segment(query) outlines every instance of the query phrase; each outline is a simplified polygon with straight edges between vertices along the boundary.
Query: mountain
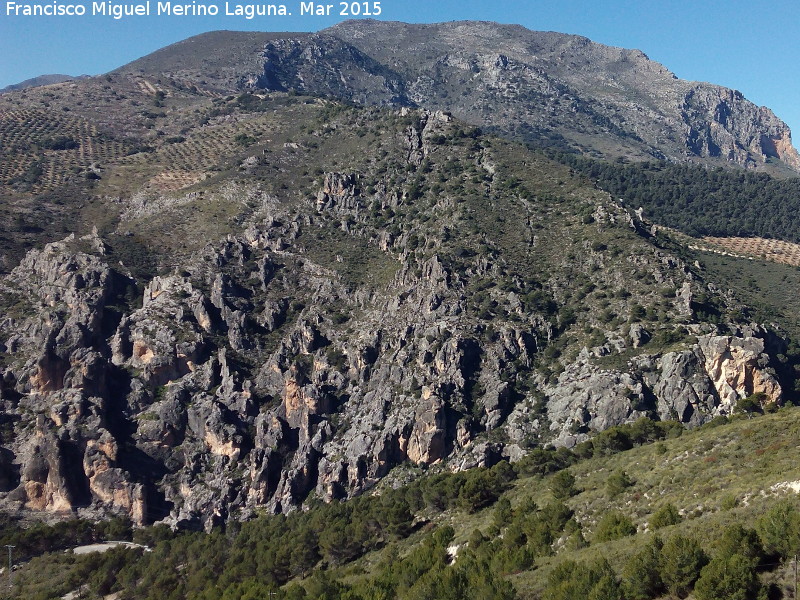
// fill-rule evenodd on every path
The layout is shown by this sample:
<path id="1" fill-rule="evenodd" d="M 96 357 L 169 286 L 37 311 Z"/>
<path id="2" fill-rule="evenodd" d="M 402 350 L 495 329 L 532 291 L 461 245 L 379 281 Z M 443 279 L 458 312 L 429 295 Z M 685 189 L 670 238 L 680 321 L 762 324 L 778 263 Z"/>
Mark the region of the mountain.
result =
<path id="1" fill-rule="evenodd" d="M 694 427 L 736 411 L 767 411 L 795 400 L 800 353 L 781 323 L 772 323 L 761 306 L 742 303 L 742 285 L 569 165 L 530 148 L 537 141 L 593 155 L 662 156 L 790 171 L 796 158 L 785 127 L 769 112 L 720 87 L 682 82 L 637 52 L 607 48 L 580 38 L 482 22 L 429 26 L 358 21 L 310 35 L 216 32 L 181 42 L 101 77 L 4 94 L 0 99 L 2 248 L 4 273 L 0 282 L 0 402 L 0 506 L 14 513 L 98 518 L 123 514 L 139 525 L 157 522 L 197 529 L 366 494 L 377 485 L 400 485 L 430 472 L 506 464 L 550 445 L 573 449 L 602 431 L 645 417 Z M 393 50 L 377 43 L 395 35 Z"/>
<path id="2" fill-rule="evenodd" d="M 736 91 L 703 83 L 683 81 L 639 51 L 608 47 L 578 36 L 528 30 L 522 27 L 483 22 L 456 22 L 428 25 L 362 20 L 345 22 L 317 34 L 276 36 L 266 44 L 261 36 L 221 33 L 205 34 L 158 52 L 123 68 L 121 73 L 168 74 L 176 78 L 203 79 L 205 85 L 228 91 L 239 89 L 289 90 L 331 96 L 361 104 L 414 106 L 447 111 L 464 120 L 540 146 L 544 144 L 592 153 L 600 157 L 663 158 L 680 161 L 704 159 L 754 168 L 776 159 L 796 171 L 800 164 L 788 127 L 767 108 L 755 106 Z M 211 48 L 209 53 L 184 54 L 193 45 Z M 228 46 L 237 50 L 230 54 L 216 50 Z"/>
<path id="3" fill-rule="evenodd" d="M 50 74 L 48 75 L 43 75 L 22 81 L 16 84 L 12 84 L 0 89 L 0 94 L 16 90 L 20 90 L 32 87 L 36 87 L 50 85 L 69 81 L 82 79 L 89 76 L 84 75 L 76 77 L 68 75 L 58 74 Z"/>
<path id="4" fill-rule="evenodd" d="M 174 524 L 213 523 L 263 508 L 285 512 L 313 497 L 329 500 L 361 493 L 386 476 L 403 478 L 407 466 L 446 463 L 458 469 L 522 456 L 529 447 L 554 442 L 570 446 L 594 432 L 644 415 L 696 424 L 734 409 L 739 398 L 761 393 L 765 403 L 783 403 L 789 385 L 777 375 L 785 343 L 765 330 L 730 320 L 738 308 L 631 213 L 562 166 L 514 144 L 486 137 L 442 113 L 350 108 L 320 100 L 277 94 L 267 97 L 216 102 L 231 109 L 218 122 L 152 153 L 141 167 L 164 173 L 184 154 L 197 165 L 196 147 L 226 138 L 235 143 L 209 151 L 221 169 L 192 190 L 176 194 L 141 192 L 122 201 L 116 227 L 102 236 L 97 231 L 31 250 L 3 281 L 4 400 L 6 420 L 5 506 L 59 513 L 122 511 L 140 523 L 166 518 Z"/>
<path id="5" fill-rule="evenodd" d="M 236 32 L 231 31 L 213 31 L 192 37 L 154 52 L 114 71 L 115 73 L 166 76 L 179 81 L 186 80 L 209 89 L 226 92 L 237 91 L 239 81 L 244 73 L 260 69 L 263 62 L 262 53 L 265 45 L 274 41 L 288 38 L 299 40 L 305 39 L 309 34 L 299 33 Z"/>

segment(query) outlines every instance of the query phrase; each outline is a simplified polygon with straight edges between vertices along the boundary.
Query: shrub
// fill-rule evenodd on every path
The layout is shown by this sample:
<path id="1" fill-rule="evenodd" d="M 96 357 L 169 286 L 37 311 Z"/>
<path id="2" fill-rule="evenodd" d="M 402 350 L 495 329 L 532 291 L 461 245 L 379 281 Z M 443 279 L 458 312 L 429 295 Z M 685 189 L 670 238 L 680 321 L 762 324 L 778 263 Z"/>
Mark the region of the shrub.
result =
<path id="1" fill-rule="evenodd" d="M 656 536 L 644 549 L 631 557 L 626 564 L 622 572 L 622 586 L 627 600 L 646 600 L 657 597 L 662 594 L 664 587 L 659 571 L 660 555 L 663 542 Z"/>
<path id="2" fill-rule="evenodd" d="M 493 470 L 482 468 L 478 468 L 469 472 L 459 493 L 458 498 L 458 504 L 463 508 L 470 512 L 474 512 L 492 504 L 499 498 L 505 487 L 497 472 Z"/>
<path id="3" fill-rule="evenodd" d="M 592 439 L 596 455 L 611 455 L 632 448 L 633 444 L 627 431 L 618 427 L 603 431 Z"/>
<path id="4" fill-rule="evenodd" d="M 572 474 L 565 470 L 557 473 L 553 476 L 550 482 L 550 489 L 553 495 L 558 499 L 562 500 L 571 497 L 577 493 L 575 486 L 575 478 Z"/>
<path id="5" fill-rule="evenodd" d="M 726 558 L 734 555 L 738 555 L 743 557 L 750 561 L 754 568 L 763 556 L 764 550 L 758 535 L 755 530 L 745 528 L 739 524 L 735 524 L 726 528 L 721 539 L 717 543 L 715 547 L 716 554 L 716 558 Z"/>
<path id="6" fill-rule="evenodd" d="M 677 509 L 674 505 L 668 503 L 660 507 L 652 516 L 649 522 L 650 528 L 654 530 L 679 523 L 681 521 L 681 517 Z"/>
<path id="7" fill-rule="evenodd" d="M 616 471 L 610 475 L 606 482 L 606 489 L 610 497 L 613 498 L 621 494 L 624 490 L 633 485 L 633 482 L 624 470 Z"/>
<path id="8" fill-rule="evenodd" d="M 694 593 L 698 600 L 748 600 L 758 597 L 761 585 L 757 573 L 749 559 L 739 554 L 733 554 L 727 557 L 716 558 L 703 568 L 695 586 Z"/>
<path id="9" fill-rule="evenodd" d="M 762 392 L 758 392 L 744 398 L 739 399 L 736 404 L 736 412 L 746 414 L 750 416 L 754 413 L 759 413 L 763 412 L 763 407 L 766 402 L 767 398 L 766 394 Z"/>
<path id="10" fill-rule="evenodd" d="M 595 530 L 594 539 L 597 542 L 601 542 L 613 540 L 635 534 L 637 529 L 631 519 L 617 511 L 612 511 L 607 513 L 602 517 Z"/>
<path id="11" fill-rule="evenodd" d="M 632 321 L 639 321 L 645 318 L 646 314 L 646 309 L 641 305 L 637 303 L 632 306 L 630 312 Z"/>
<path id="12" fill-rule="evenodd" d="M 602 559 L 592 564 L 579 564 L 570 560 L 564 561 L 555 567 L 548 578 L 548 584 L 541 596 L 546 600 L 573 600 L 577 598 L 587 598 L 593 600 L 620 600 L 622 596 L 619 584 L 613 571 L 607 561 Z"/>
<path id="13" fill-rule="evenodd" d="M 757 530 L 767 553 L 776 554 L 783 559 L 793 556 L 800 548 L 800 515 L 794 505 L 788 501 L 784 500 L 776 504 L 757 521 Z"/>
<path id="14" fill-rule="evenodd" d="M 573 511 L 561 501 L 555 501 L 549 503 L 541 510 L 539 514 L 541 518 L 550 528 L 554 533 L 562 530 L 573 516 Z"/>
<path id="15" fill-rule="evenodd" d="M 79 143 L 70 137 L 64 135 L 46 139 L 42 143 L 42 147 L 46 149 L 55 150 L 65 150 L 74 149 L 79 147 Z"/>
<path id="16" fill-rule="evenodd" d="M 567 450 L 563 448 L 559 448 L 559 450 L 548 450 L 536 448 L 531 451 L 514 465 L 515 470 L 520 474 L 529 475 L 538 475 L 543 476 L 563 469 L 574 461 L 574 456 Z"/>
<path id="17" fill-rule="evenodd" d="M 510 502 L 508 498 L 502 497 L 497 503 L 494 509 L 493 521 L 493 525 L 499 530 L 508 525 L 513 517 L 513 513 Z"/>
<path id="18" fill-rule="evenodd" d="M 659 570 L 663 582 L 670 593 L 684 598 L 691 589 L 698 577 L 701 570 L 708 562 L 708 557 L 695 539 L 676 534 L 665 543 L 661 550 Z"/>
<path id="19" fill-rule="evenodd" d="M 247 147 L 252 145 L 256 142 L 255 138 L 249 135 L 243 133 L 239 133 L 234 138 L 234 142 L 238 145 L 243 147 Z"/>

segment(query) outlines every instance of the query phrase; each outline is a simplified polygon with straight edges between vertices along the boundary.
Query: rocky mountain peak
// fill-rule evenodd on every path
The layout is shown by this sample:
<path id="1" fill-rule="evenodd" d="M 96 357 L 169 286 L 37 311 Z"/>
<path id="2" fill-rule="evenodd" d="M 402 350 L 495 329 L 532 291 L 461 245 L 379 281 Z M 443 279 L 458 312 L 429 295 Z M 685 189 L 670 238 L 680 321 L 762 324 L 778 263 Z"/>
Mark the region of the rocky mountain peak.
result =
<path id="1" fill-rule="evenodd" d="M 414 24 L 366 19 L 346 21 L 314 34 L 212 32 L 175 44 L 123 67 L 116 72 L 143 75 L 167 75 L 214 93 L 248 90 L 291 90 L 341 99 L 365 105 L 413 106 L 450 112 L 458 118 L 532 144 L 617 158 L 648 159 L 657 158 L 764 169 L 775 159 L 795 171 L 800 164 L 788 127 L 768 109 L 757 107 L 735 91 L 709 84 L 680 80 L 663 65 L 649 59 L 642 51 L 605 46 L 578 35 L 532 31 L 520 26 L 478 21 Z"/>
<path id="2" fill-rule="evenodd" d="M 788 127 L 767 109 L 757 107 L 734 91 L 716 86 L 679 80 L 673 73 L 638 50 L 609 47 L 579 36 L 548 32 L 534 32 L 519 26 L 470 21 L 423 25 L 376 21 L 348 21 L 323 31 L 357 48 L 341 80 L 331 87 L 330 71 L 346 68 L 336 60 L 309 55 L 297 65 L 298 50 L 284 59 L 288 69 L 303 70 L 302 83 L 287 77 L 283 83 L 307 91 L 338 96 L 363 103 L 412 102 L 420 106 L 446 110 L 463 119 L 538 143 L 548 139 L 563 139 L 567 147 L 594 148 L 600 138 L 610 143 L 611 154 L 684 160 L 691 157 L 714 159 L 750 168 L 762 166 L 770 159 L 777 158 L 794 170 L 800 166 Z M 268 69 L 274 71 L 282 58 L 272 52 Z M 315 64 L 326 74 L 326 81 L 318 81 Z M 395 44 L 382 44 L 385 39 L 395 39 Z"/>

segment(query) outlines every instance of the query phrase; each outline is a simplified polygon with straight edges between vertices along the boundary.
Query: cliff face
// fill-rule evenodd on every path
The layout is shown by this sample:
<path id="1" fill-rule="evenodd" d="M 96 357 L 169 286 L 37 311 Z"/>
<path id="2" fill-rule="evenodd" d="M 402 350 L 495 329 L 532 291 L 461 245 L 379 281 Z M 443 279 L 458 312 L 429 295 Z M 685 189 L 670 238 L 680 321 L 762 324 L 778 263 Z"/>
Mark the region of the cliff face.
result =
<path id="1" fill-rule="evenodd" d="M 800 168 L 800 157 L 792 144 L 790 130 L 766 107 L 757 107 L 748 101 L 738 92 L 714 86 L 696 85 L 685 94 L 680 114 L 687 128 L 686 147 L 697 156 L 717 156 L 739 165 L 752 167 L 771 159 L 779 159 L 796 171 Z"/>
<path id="2" fill-rule="evenodd" d="M 513 146 L 464 133 L 464 125 L 443 114 L 404 110 L 401 114 L 345 112 L 307 140 L 282 147 L 286 157 L 270 156 L 286 170 L 298 148 L 315 143 L 352 148 L 358 171 L 327 171 L 294 196 L 281 198 L 249 187 L 250 174 L 213 192 L 213 207 L 247 206 L 234 231 L 136 285 L 115 253 L 134 228 L 149 235 L 196 209 L 202 194 L 132 206 L 117 235 L 72 237 L 31 252 L 2 282 L 3 410 L 1 502 L 6 509 L 89 515 L 124 513 L 140 524 L 160 520 L 176 525 L 203 526 L 252 514 L 257 509 L 288 512 L 314 497 L 329 500 L 360 494 L 386 476 L 402 481 L 412 465 L 458 469 L 521 457 L 529 447 L 546 443 L 570 445 L 608 427 L 645 416 L 699 424 L 718 414 L 729 414 L 739 399 L 761 391 L 776 405 L 783 401 L 782 386 L 772 368 L 781 345 L 760 328 L 732 326 L 726 330 L 695 315 L 696 297 L 712 290 L 697 272 L 657 244 L 636 216 L 555 164 Z M 428 182 L 444 182 L 449 171 L 457 182 L 435 192 Z M 641 306 L 657 306 L 661 317 L 647 319 Z"/>
<path id="3" fill-rule="evenodd" d="M 255 298 L 288 284 L 272 273 L 289 266 L 288 256 L 269 249 L 268 232 L 251 230 L 246 238 L 235 238 L 208 250 L 211 267 L 189 267 L 189 275 L 160 277 L 146 287 L 143 307 L 123 315 L 113 330 L 104 328 L 119 279 L 96 256 L 70 253 L 59 243 L 29 257 L 8 279 L 31 286 L 32 317 L 5 322 L 6 348 L 31 359 L 6 369 L 3 397 L 5 414 L 13 418 L 16 435 L 4 446 L 14 457 L 6 467 L 5 506 L 55 513 L 125 513 L 141 524 L 164 518 L 174 524 L 213 523 L 250 514 L 254 509 L 290 510 L 312 496 L 330 500 L 361 493 L 403 463 L 430 465 L 444 460 L 457 469 L 520 456 L 533 439 L 571 446 L 593 432 L 646 416 L 699 424 L 716 414 L 731 414 L 738 399 L 762 391 L 770 403 L 781 404 L 783 394 L 764 349 L 764 332 L 755 329 L 736 336 L 701 335 L 687 350 L 638 356 L 627 370 L 598 369 L 586 349 L 550 384 L 535 373 L 525 386 L 514 364 L 531 364 L 547 326 L 503 324 L 491 341 L 480 335 L 480 325 L 463 322 L 463 285 L 434 257 L 416 277 L 400 271 L 385 294 L 370 298 L 347 293 L 326 271 L 300 261 L 294 266 L 303 273 L 290 292 L 295 297 L 313 297 L 314 303 L 285 324 L 291 310 L 287 303 L 266 301 L 262 309 Z M 333 303 L 360 315 L 341 329 L 319 309 Z M 273 351 L 264 346 L 263 335 L 280 332 Z M 47 280 L 58 282 L 58 297 L 48 291 Z M 540 386 L 541 396 L 524 390 Z"/>
<path id="4" fill-rule="evenodd" d="M 769 368 L 770 356 L 765 351 L 767 331 L 750 329 L 736 336 L 700 335 L 697 342 L 685 350 L 657 355 L 638 356 L 625 371 L 599 370 L 591 365 L 588 352 L 583 353 L 546 392 L 549 399 L 548 410 L 555 443 L 570 446 L 585 438 L 587 432 L 598 431 L 656 412 L 661 420 L 675 420 L 692 425 L 702 424 L 710 416 L 732 414 L 739 399 L 762 393 L 762 403 L 778 406 L 783 402 L 783 391 L 774 371 Z"/>

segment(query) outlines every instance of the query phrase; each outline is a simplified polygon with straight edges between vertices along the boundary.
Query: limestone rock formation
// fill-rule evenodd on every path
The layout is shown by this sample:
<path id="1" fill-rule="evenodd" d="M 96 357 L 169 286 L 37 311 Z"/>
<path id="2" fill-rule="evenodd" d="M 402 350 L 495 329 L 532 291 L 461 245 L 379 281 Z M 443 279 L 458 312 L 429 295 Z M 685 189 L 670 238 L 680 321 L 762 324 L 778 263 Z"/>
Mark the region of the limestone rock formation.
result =
<path id="1" fill-rule="evenodd" d="M 413 472 L 468 468 L 521 457 L 532 447 L 574 444 L 603 429 L 642 417 L 679 420 L 691 427 L 736 409 L 739 399 L 758 393 L 777 405 L 784 401 L 786 382 L 779 373 L 782 342 L 766 330 L 738 320 L 710 320 L 697 308 L 700 297 L 720 315 L 744 314 L 626 207 L 547 158 L 480 132 L 441 111 L 354 109 L 284 94 L 279 98 L 286 115 L 304 109 L 317 116 L 304 128 L 304 144 L 325 146 L 319 153 L 349 151 L 312 171 L 299 144 L 282 140 L 274 151 L 238 149 L 232 168 L 202 191 L 156 197 L 141 190 L 120 211 L 117 231 L 74 236 L 30 250 L 0 282 L 0 508 L 64 516 L 129 515 L 137 525 L 159 521 L 178 527 L 205 527 L 267 511 L 290 512 L 317 498 L 328 501 L 367 493 L 383 478 L 401 482 Z M 177 238 L 187 223 L 208 225 L 209 239 L 192 244 Z M 245 154 L 275 161 L 268 176 L 256 182 L 258 167 L 239 169 Z M 181 254 L 154 248 L 150 253 L 132 238 L 143 233 Z M 491 60 L 498 78 L 514 64 L 510 54 Z M 228 221 L 207 224 L 196 216 L 229 213 Z M 453 54 L 449 59 L 457 68 L 484 69 Z"/>
<path id="2" fill-rule="evenodd" d="M 32 252 L 4 281 L 31 298 L 30 316 L 4 321 L 5 343 L 19 357 L 31 356 L 5 372 L 16 394 L 6 392 L 5 410 L 20 416 L 15 439 L 4 447 L 4 504 L 31 510 L 77 514 L 124 513 L 140 524 L 162 519 L 174 524 L 202 523 L 206 526 L 265 507 L 274 511 L 291 510 L 312 494 L 329 500 L 363 492 L 404 461 L 428 466 L 448 461 L 455 469 L 494 462 L 502 456 L 519 457 L 531 439 L 570 445 L 597 431 L 647 415 L 697 424 L 717 414 L 730 414 L 738 399 L 760 391 L 779 405 L 783 389 L 770 365 L 763 329 L 735 335 L 702 334 L 688 349 L 659 354 L 641 354 L 624 370 L 598 368 L 588 348 L 551 383 L 538 382 L 543 395 L 538 399 L 519 387 L 510 365 L 530 364 L 539 340 L 552 332 L 535 318 L 523 327 L 507 327 L 486 339 L 465 323 L 460 279 L 436 255 L 425 263 L 418 277 L 398 271 L 390 294 L 370 301 L 353 299 L 351 311 L 362 306 L 357 328 L 348 333 L 316 307 L 305 308 L 293 322 L 277 327 L 288 311 L 281 270 L 273 270 L 289 257 L 240 238 L 230 238 L 180 275 L 157 276 L 144 287 L 142 305 L 110 322 L 107 310 L 125 291 L 126 279 L 106 266 L 99 255 L 69 252 L 69 239 Z M 341 283 L 313 268 L 299 285 L 315 293 L 319 307 L 348 297 Z M 319 211 L 355 193 L 353 177 L 328 174 L 318 197 L 326 199 Z M 488 444 L 480 438 L 499 427 L 508 431 L 509 444 Z M 632 327 L 630 347 L 648 347 L 644 329 Z M 256 290 L 267 290 L 263 308 L 254 304 Z M 279 344 L 270 346 L 264 335 L 278 329 Z M 676 296 L 676 315 L 684 301 Z"/>

